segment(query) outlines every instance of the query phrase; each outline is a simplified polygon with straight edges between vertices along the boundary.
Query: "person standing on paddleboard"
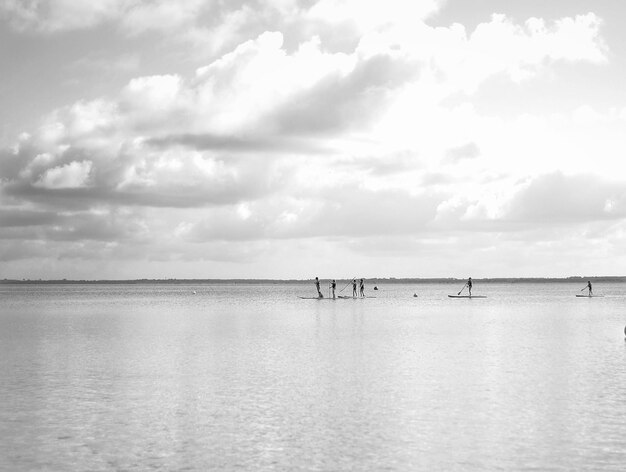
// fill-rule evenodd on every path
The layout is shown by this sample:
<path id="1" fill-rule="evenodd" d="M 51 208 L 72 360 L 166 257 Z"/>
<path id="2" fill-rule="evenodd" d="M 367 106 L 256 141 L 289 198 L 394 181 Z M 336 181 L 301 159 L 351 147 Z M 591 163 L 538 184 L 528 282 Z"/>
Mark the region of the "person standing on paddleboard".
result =
<path id="1" fill-rule="evenodd" d="M 358 296 L 357 289 L 357 281 L 358 280 L 354 279 L 352 280 L 353 296 L 353 297 L 357 297 Z"/>
<path id="2" fill-rule="evenodd" d="M 588 295 L 591 296 L 592 296 L 592 285 L 590 281 L 588 281 L 587 284 L 588 285 L 581 290 L 582 291 L 587 290 L 587 288 L 589 292 Z"/>
<path id="3" fill-rule="evenodd" d="M 318 298 L 323 298 L 323 294 L 321 292 L 320 287 L 320 283 L 318 277 L 315 277 L 315 284 L 318 295 Z"/>
<path id="4" fill-rule="evenodd" d="M 332 297 L 334 299 L 336 298 L 335 294 L 336 286 L 336 282 L 334 279 L 331 281 L 331 285 Z"/>
<path id="5" fill-rule="evenodd" d="M 472 284 L 473 286 L 471 277 L 470 276 L 466 284 L 468 288 L 469 294 L 469 295 L 471 298 Z"/>
<path id="6" fill-rule="evenodd" d="M 364 280 L 362 277 L 360 280 L 360 296 L 364 298 L 365 296 L 364 289 L 365 291 Z"/>

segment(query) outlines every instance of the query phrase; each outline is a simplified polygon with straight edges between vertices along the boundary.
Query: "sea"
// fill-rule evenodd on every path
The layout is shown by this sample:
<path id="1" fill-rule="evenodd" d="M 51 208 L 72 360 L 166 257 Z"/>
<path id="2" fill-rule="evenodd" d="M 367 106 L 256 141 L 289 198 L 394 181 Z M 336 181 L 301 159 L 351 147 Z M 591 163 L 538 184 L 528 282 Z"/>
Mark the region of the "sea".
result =
<path id="1" fill-rule="evenodd" d="M 312 283 L 259 283 L 7 284 L 0 285 L 0 471 L 539 471 L 623 471 L 626 467 L 626 283 L 594 283 L 598 298 L 577 298 L 583 283 L 475 283 L 473 293 L 486 299 L 451 299 L 461 288 L 458 283 L 405 284 L 380 282 L 376 292 L 369 283 L 365 293 L 376 298 L 324 300 L 298 298 L 316 296 Z"/>

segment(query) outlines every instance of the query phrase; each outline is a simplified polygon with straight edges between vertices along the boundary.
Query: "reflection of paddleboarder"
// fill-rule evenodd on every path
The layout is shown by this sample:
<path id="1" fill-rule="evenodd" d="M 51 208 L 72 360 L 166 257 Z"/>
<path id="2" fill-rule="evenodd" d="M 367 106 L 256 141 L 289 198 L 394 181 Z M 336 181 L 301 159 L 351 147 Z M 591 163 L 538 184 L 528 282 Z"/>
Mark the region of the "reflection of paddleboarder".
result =
<path id="1" fill-rule="evenodd" d="M 589 293 L 587 294 L 590 296 L 592 296 L 592 285 L 590 281 L 588 281 L 586 286 L 582 289 L 580 290 L 583 291 L 588 289 Z"/>
<path id="2" fill-rule="evenodd" d="M 320 290 L 320 283 L 318 277 L 315 277 L 315 284 L 318 295 L 318 298 L 323 298 L 323 295 Z"/>

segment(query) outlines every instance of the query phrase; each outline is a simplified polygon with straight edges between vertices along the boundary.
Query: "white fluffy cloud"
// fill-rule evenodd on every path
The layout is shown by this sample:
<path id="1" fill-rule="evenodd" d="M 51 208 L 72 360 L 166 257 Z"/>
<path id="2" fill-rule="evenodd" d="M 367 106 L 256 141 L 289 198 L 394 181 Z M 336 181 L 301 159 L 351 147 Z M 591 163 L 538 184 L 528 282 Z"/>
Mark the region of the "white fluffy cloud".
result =
<path id="1" fill-rule="evenodd" d="M 65 165 L 52 168 L 46 170 L 33 185 L 39 187 L 50 189 L 62 189 L 87 187 L 92 166 L 92 161 L 82 161 L 80 162 L 74 161 Z"/>

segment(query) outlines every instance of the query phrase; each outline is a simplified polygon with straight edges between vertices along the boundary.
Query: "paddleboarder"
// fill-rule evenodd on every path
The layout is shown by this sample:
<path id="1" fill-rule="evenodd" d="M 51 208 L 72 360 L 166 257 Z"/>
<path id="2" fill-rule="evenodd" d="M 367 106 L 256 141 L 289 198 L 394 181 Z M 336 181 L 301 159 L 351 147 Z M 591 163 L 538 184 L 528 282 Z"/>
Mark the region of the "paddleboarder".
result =
<path id="1" fill-rule="evenodd" d="M 321 292 L 320 287 L 320 283 L 318 277 L 315 277 L 315 284 L 318 295 L 318 298 L 323 298 L 323 294 Z"/>
<path id="2" fill-rule="evenodd" d="M 360 290 L 360 297 L 365 297 L 365 293 L 364 292 L 365 288 L 364 283 L 364 279 L 362 278 L 361 277 L 359 286 Z"/>
<path id="3" fill-rule="evenodd" d="M 353 297 L 357 297 L 358 296 L 357 289 L 357 281 L 358 280 L 354 279 L 352 281 L 352 295 Z"/>
<path id="4" fill-rule="evenodd" d="M 335 294 L 336 286 L 336 282 L 334 279 L 331 281 L 331 285 L 332 297 L 334 299 L 336 298 Z"/>
<path id="5" fill-rule="evenodd" d="M 472 282 L 472 278 L 470 276 L 466 284 L 468 288 L 469 294 L 470 298 L 471 296 L 472 286 L 473 286 Z"/>
<path id="6" fill-rule="evenodd" d="M 592 294 L 592 285 L 590 281 L 588 281 L 586 286 L 582 289 L 580 290 L 583 291 L 588 289 L 589 293 L 588 294 L 591 298 Z"/>

